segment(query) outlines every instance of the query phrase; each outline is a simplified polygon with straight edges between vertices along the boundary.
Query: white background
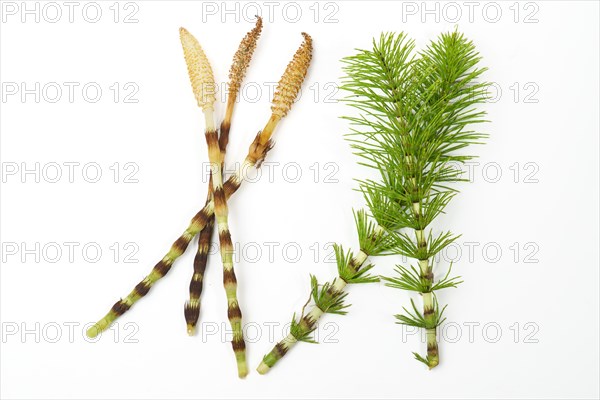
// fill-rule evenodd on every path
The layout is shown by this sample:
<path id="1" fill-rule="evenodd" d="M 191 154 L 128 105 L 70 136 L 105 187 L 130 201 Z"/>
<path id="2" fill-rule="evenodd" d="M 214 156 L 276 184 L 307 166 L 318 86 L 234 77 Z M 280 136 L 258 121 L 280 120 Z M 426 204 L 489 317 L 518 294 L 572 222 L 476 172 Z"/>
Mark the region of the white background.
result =
<path id="1" fill-rule="evenodd" d="M 468 4 L 344 1 L 326 3 L 303 2 L 284 8 L 283 1 L 270 13 L 266 3 L 237 4 L 238 13 L 223 15 L 223 3 L 179 2 L 140 1 L 120 6 L 116 24 L 113 2 L 98 2 L 103 13 L 97 24 L 85 21 L 80 2 L 70 23 L 67 7 L 59 1 L 63 19 L 51 24 L 55 11 L 47 7 L 37 23 L 33 14 L 21 23 L 21 2 L 16 15 L 2 13 L 0 71 L 4 97 L 1 104 L 2 214 L 1 323 L 1 398 L 360 398 L 598 398 L 598 362 L 598 108 L 598 2 L 475 3 L 470 17 Z M 449 304 L 439 367 L 432 371 L 412 360 L 411 351 L 425 352 L 419 337 L 394 324 L 393 315 L 409 304 L 410 294 L 378 284 L 351 287 L 349 315 L 323 317 L 320 345 L 299 344 L 265 377 L 253 372 L 263 356 L 282 335 L 282 328 L 307 299 L 310 272 L 325 280 L 335 277 L 335 264 L 327 262 L 329 241 L 356 247 L 351 209 L 364 206 L 353 179 L 369 173 L 359 166 L 343 138 L 349 127 L 339 117 L 352 111 L 328 98 L 341 74 L 339 59 L 369 45 L 381 31 L 405 31 L 421 45 L 456 26 L 476 43 L 500 96 L 486 105 L 491 123 L 482 128 L 491 135 L 487 145 L 472 149 L 481 157 L 470 182 L 435 225 L 462 234 L 455 270 L 466 282 L 457 289 L 440 292 L 440 302 Z M 236 267 L 244 321 L 251 324 L 248 359 L 252 374 L 239 381 L 230 344 L 218 334 L 188 338 L 182 311 L 192 270 L 193 249 L 187 252 L 159 284 L 96 343 L 85 340 L 83 325 L 103 316 L 120 296 L 125 296 L 162 256 L 204 202 L 206 153 L 201 115 L 193 100 L 177 32 L 183 25 L 201 41 L 220 82 L 225 81 L 233 51 L 251 26 L 256 4 L 265 16 L 264 30 L 246 81 L 247 94 L 236 110 L 227 162 L 241 161 L 251 140 L 270 116 L 267 81 L 276 83 L 306 30 L 314 39 L 314 59 L 300 100 L 276 132 L 276 146 L 268 156 L 272 172 L 243 187 L 230 202 L 232 237 L 244 253 Z M 227 325 L 219 257 L 212 255 L 205 280 L 201 320 L 206 329 Z M 54 104 L 51 90 L 36 103 L 34 96 L 6 95 L 6 83 L 61 84 L 64 96 Z M 104 91 L 96 104 L 82 98 L 81 86 L 95 81 Z M 389 274 L 400 258 L 375 259 L 377 274 Z M 92 184 L 93 168 L 82 175 L 83 164 L 98 163 L 103 177 Z M 135 163 L 137 183 L 125 183 L 126 163 Z M 125 103 L 127 82 L 137 85 L 136 103 Z M 41 176 L 21 175 L 21 167 L 34 168 L 38 162 Z M 72 104 L 64 82 L 78 82 Z M 72 184 L 64 162 L 78 162 Z M 51 184 L 56 172 L 53 162 L 62 165 L 62 179 Z M 117 82 L 121 90 L 115 104 L 110 86 Z M 92 262 L 94 245 L 103 250 L 98 262 Z M 65 242 L 77 242 L 71 261 Z M 135 263 L 123 262 L 136 245 Z M 134 10 L 137 24 L 122 21 Z M 39 242 L 40 252 L 26 255 L 22 248 L 34 249 Z M 62 249 L 62 257 L 54 263 L 56 245 Z M 270 339 L 267 323 L 277 324 Z M 114 162 L 122 172 L 115 181 Z M 438 12 L 424 15 L 424 7 Z M 297 169 L 303 175 L 293 183 Z"/>

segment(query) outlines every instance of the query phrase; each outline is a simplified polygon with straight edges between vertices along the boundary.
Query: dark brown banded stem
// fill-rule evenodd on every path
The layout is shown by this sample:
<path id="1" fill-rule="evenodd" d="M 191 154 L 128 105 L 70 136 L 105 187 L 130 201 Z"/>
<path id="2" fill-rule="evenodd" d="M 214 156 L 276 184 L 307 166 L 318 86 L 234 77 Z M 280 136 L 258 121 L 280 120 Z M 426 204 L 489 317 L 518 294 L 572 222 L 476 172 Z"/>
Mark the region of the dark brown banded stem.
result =
<path id="1" fill-rule="evenodd" d="M 224 159 L 226 151 L 227 146 L 229 142 L 229 135 L 231 124 L 230 122 L 223 121 L 220 126 L 220 132 L 218 141 L 219 145 L 219 147 L 221 150 L 223 159 Z"/>
<path id="2" fill-rule="evenodd" d="M 199 319 L 201 304 L 201 297 L 203 286 L 203 279 L 207 265 L 212 236 L 214 229 L 214 215 L 208 218 L 207 224 L 201 231 L 199 237 L 197 250 L 193 265 L 194 269 L 190 284 L 190 299 L 184 304 L 184 314 L 186 321 L 187 331 L 190 336 L 195 335 L 195 329 Z M 224 120 L 220 126 L 220 132 L 218 141 L 222 160 L 224 160 L 229 139 L 230 127 L 230 123 Z M 211 171 L 208 186 L 206 205 L 213 199 L 213 190 L 212 173 Z M 232 113 L 229 111 L 229 121 Z M 232 104 L 231 109 L 234 109 Z"/>
<path id="3" fill-rule="evenodd" d="M 137 284 L 129 295 L 115 303 L 109 312 L 100 320 L 88 329 L 86 333 L 88 337 L 93 338 L 105 330 L 118 318 L 130 309 L 134 303 L 146 295 L 154 284 L 168 273 L 175 260 L 182 255 L 196 233 L 189 226 L 184 233 L 174 242 L 170 250 L 165 257 L 155 265 L 150 274 L 145 277 L 141 282 Z"/>
<path id="4" fill-rule="evenodd" d="M 198 242 L 198 247 L 193 264 L 193 274 L 190 282 L 189 291 L 189 299 L 184 306 L 184 313 L 188 335 L 192 336 L 195 332 L 195 328 L 199 319 L 204 276 L 208 260 L 208 256 L 210 248 L 212 235 L 214 230 L 214 217 L 210 217 L 207 224 L 200 232 Z M 207 203 L 211 200 L 212 196 L 211 191 L 209 191 Z M 212 185 L 212 178 L 208 184 Z"/>
<path id="5" fill-rule="evenodd" d="M 237 283 L 233 263 L 233 245 L 228 223 L 228 210 L 226 197 L 223 186 L 222 173 L 222 166 L 223 160 L 222 153 L 219 147 L 219 141 L 216 131 L 207 131 L 205 136 L 208 148 L 209 159 L 212 167 L 212 173 L 214 209 L 219 235 L 220 250 L 223 267 L 223 279 L 227 300 L 229 321 L 233 332 L 232 346 L 235 354 L 238 371 L 238 375 L 241 379 L 246 376 L 248 372 L 246 363 L 245 348 L 242 326 L 242 313 L 239 307 L 237 295 Z"/>

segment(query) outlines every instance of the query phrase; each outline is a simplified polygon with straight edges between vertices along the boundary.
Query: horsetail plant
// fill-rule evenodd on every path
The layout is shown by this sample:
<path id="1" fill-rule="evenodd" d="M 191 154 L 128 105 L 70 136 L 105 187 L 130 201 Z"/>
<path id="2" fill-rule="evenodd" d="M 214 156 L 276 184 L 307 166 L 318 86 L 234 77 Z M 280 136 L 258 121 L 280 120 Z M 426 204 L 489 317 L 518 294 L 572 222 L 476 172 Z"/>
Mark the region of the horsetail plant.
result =
<path id="1" fill-rule="evenodd" d="M 308 34 L 302 33 L 304 40 L 296 52 L 292 60 L 288 65 L 278 84 L 276 92 L 272 100 L 272 113 L 264 128 L 258 133 L 250 145 L 243 163 L 237 165 L 236 169 L 223 185 L 223 190 L 226 200 L 238 190 L 243 182 L 249 178 L 250 171 L 254 168 L 259 168 L 273 144 L 271 138 L 279 122 L 290 110 L 303 82 L 312 58 L 312 39 Z M 94 338 L 109 327 L 115 321 L 126 312 L 138 301 L 148 293 L 152 286 L 169 272 L 173 264 L 185 251 L 193 237 L 203 230 L 213 218 L 215 209 L 214 199 L 210 199 L 203 208 L 194 215 L 185 231 L 173 244 L 168 252 L 153 268 L 149 275 L 144 278 L 133 290 L 128 296 L 116 302 L 105 316 L 88 329 L 86 333 L 88 337 Z"/>
<path id="2" fill-rule="evenodd" d="M 218 141 L 222 162 L 224 162 L 233 113 L 240 87 L 244 78 L 262 30 L 262 18 L 257 16 L 256 25 L 242 40 L 234 55 L 229 74 L 229 79 L 225 117 L 220 125 Z M 200 231 L 197 251 L 193 264 L 194 270 L 191 280 L 189 290 L 190 294 L 189 299 L 184 306 L 184 314 L 186 321 L 188 335 L 194 335 L 200 312 L 200 300 L 203 284 L 203 277 L 205 273 L 214 225 L 214 215 L 208 221 L 206 226 Z M 213 182 L 211 173 L 208 188 L 206 205 L 213 199 Z"/>
<path id="3" fill-rule="evenodd" d="M 460 277 L 450 277 L 451 265 L 442 279 L 434 280 L 434 261 L 438 253 L 459 237 L 449 232 L 433 233 L 432 224 L 458 192 L 451 184 L 464 180 L 458 166 L 473 157 L 464 153 L 466 147 L 479 143 L 488 135 L 472 130 L 471 125 L 484 122 L 485 113 L 476 107 L 484 102 L 487 83 L 478 82 L 486 68 L 477 67 L 481 59 L 473 43 L 457 31 L 442 34 L 422 51 L 416 54 L 414 42 L 402 34 L 383 33 L 371 50 L 360 50 L 354 55 L 343 59 L 345 75 L 342 88 L 350 94 L 345 101 L 359 112 L 359 116 L 347 117 L 353 127 L 349 139 L 362 164 L 379 171 L 380 180 L 361 180 L 360 186 L 372 215 L 379 224 L 386 227 L 388 237 L 394 242 L 392 252 L 417 261 L 417 266 L 396 265 L 396 277 L 386 277 L 387 286 L 415 292 L 422 296 L 423 308 L 421 312 L 412 299 L 410 309 L 404 308 L 404 313 L 396 315 L 399 324 L 426 329 L 427 354 L 423 356 L 415 352 L 414 357 L 431 369 L 440 364 L 436 328 L 445 321 L 443 315 L 446 306 L 440 308 L 436 292 L 445 288 L 454 288 L 461 283 Z"/>

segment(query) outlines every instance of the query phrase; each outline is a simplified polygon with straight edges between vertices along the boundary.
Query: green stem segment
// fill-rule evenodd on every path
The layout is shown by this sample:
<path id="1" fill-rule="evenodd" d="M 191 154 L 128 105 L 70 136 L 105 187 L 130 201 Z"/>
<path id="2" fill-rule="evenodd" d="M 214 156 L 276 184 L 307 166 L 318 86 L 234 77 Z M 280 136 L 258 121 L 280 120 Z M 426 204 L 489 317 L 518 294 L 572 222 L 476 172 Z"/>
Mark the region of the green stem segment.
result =
<path id="1" fill-rule="evenodd" d="M 434 282 L 434 276 L 431 264 L 428 259 L 418 259 L 422 281 L 426 283 L 423 286 L 429 290 L 421 292 L 423 303 L 423 317 L 425 325 L 427 342 L 427 355 L 426 362 L 430 370 L 439 364 L 439 356 L 437 338 L 437 325 L 436 306 L 434 300 L 432 289 Z M 428 244 L 424 229 L 415 230 L 417 245 L 420 249 L 427 249 Z M 421 222 L 421 211 L 420 204 L 416 202 L 413 205 L 413 211 L 416 219 Z"/>
<path id="2" fill-rule="evenodd" d="M 427 348 L 427 360 L 429 368 L 431 369 L 439 364 L 439 357 L 437 339 L 437 322 L 435 319 L 435 306 L 433 300 L 433 295 L 432 291 L 427 293 L 422 293 L 423 301 L 424 317 L 426 326 Z"/>

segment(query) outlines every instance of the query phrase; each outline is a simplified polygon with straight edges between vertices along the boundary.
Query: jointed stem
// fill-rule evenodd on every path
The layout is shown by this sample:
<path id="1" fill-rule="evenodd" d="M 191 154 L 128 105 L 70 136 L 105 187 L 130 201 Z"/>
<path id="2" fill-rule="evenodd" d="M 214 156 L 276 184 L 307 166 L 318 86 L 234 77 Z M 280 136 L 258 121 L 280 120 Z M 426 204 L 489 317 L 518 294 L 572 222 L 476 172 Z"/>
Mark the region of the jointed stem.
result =
<path id="1" fill-rule="evenodd" d="M 219 146 L 217 129 L 211 129 L 207 123 L 206 139 L 208 147 L 209 159 L 211 165 L 214 201 L 215 205 L 215 217 L 218 227 L 221 257 L 223 266 L 223 281 L 226 291 L 228 307 L 228 316 L 233 332 L 233 337 L 232 344 L 236 357 L 238 369 L 238 376 L 245 377 L 248 373 L 246 364 L 245 351 L 245 342 L 243 337 L 242 324 L 242 315 L 237 296 L 237 282 L 233 262 L 233 245 L 228 224 L 228 210 L 226 198 L 223 190 L 222 167 L 222 153 Z"/>
<path id="2" fill-rule="evenodd" d="M 425 324 L 432 327 L 426 327 L 427 345 L 427 362 L 430 369 L 436 367 L 439 363 L 439 359 L 437 339 L 437 329 L 435 317 L 435 305 L 433 299 L 433 292 L 428 292 L 426 293 L 422 293 L 423 300 L 424 316 Z"/>
<path id="3" fill-rule="evenodd" d="M 190 336 L 195 335 L 195 328 L 199 318 L 201 301 L 201 297 L 203 286 L 203 280 L 206 268 L 214 226 L 214 217 L 211 217 L 205 227 L 201 230 L 198 241 L 198 249 L 193 262 L 194 270 L 190 283 L 189 291 L 190 295 L 190 299 L 185 304 L 184 311 L 187 327 L 187 331 Z M 207 203 L 212 197 L 212 188 L 209 192 Z M 212 187 L 212 178 L 210 184 Z"/>
<path id="4" fill-rule="evenodd" d="M 196 220 L 193 220 L 183 234 L 175 241 L 167 254 L 155 265 L 150 274 L 137 284 L 130 294 L 116 302 L 108 313 L 101 319 L 86 331 L 87 337 L 94 338 L 109 327 L 117 319 L 126 312 L 140 299 L 146 295 L 154 284 L 168 273 L 175 260 L 183 254 L 192 239 L 200 230 Z"/>

